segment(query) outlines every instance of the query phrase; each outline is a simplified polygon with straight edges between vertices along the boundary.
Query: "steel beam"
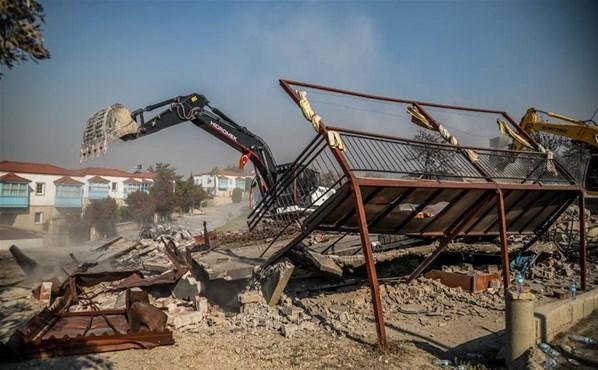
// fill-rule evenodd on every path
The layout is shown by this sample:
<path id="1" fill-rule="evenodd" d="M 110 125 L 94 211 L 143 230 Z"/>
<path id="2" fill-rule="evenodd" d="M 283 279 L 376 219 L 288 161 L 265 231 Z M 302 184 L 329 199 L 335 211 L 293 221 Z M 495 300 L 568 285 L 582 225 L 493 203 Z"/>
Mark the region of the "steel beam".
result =
<path id="1" fill-rule="evenodd" d="M 378 279 L 370 241 L 365 210 L 362 201 L 360 188 L 357 184 L 353 190 L 353 194 L 357 213 L 360 235 L 367 273 L 371 292 L 378 339 L 378 343 L 381 349 L 386 350 L 387 346 L 382 305 L 380 297 Z"/>

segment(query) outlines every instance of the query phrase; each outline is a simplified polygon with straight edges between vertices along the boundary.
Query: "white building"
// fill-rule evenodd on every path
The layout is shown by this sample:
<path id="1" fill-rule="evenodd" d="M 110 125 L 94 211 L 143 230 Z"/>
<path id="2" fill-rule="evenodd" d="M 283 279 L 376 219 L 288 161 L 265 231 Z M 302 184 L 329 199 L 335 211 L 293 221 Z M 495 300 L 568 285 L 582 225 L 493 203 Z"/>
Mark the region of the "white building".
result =
<path id="1" fill-rule="evenodd" d="M 58 232 L 57 227 L 71 216 L 79 216 L 84 208 L 95 199 L 113 198 L 120 206 L 124 205 L 127 195 L 136 190 L 143 190 L 148 191 L 152 182 L 153 174 L 146 172 L 131 173 L 116 169 L 90 167 L 73 170 L 63 168 L 49 164 L 9 161 L 0 161 L 0 224 L 41 231 Z"/>
<path id="2" fill-rule="evenodd" d="M 226 198 L 230 198 L 234 189 L 236 188 L 241 189 L 244 193 L 249 191 L 249 190 L 253 176 L 248 175 L 243 172 L 224 169 L 219 169 L 216 173 L 204 172 L 206 173 L 193 174 L 193 180 L 195 185 L 199 185 L 211 195 L 215 197 Z"/>

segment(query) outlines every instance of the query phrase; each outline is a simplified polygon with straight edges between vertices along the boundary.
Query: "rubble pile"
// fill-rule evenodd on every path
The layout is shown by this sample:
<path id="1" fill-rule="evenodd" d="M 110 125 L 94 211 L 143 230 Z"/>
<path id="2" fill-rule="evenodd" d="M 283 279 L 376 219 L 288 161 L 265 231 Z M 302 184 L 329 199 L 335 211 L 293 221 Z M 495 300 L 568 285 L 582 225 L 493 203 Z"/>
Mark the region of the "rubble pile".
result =
<path id="1" fill-rule="evenodd" d="M 547 239 L 552 241 L 556 244 L 558 248 L 568 259 L 573 260 L 577 259 L 579 255 L 579 209 L 572 206 L 566 210 L 557 223 L 553 225 L 547 235 Z M 585 221 L 586 223 L 586 236 L 588 252 L 588 259 L 592 262 L 598 262 L 598 215 L 593 215 L 586 209 Z"/>
<path id="2" fill-rule="evenodd" d="M 168 224 L 163 225 L 157 225 L 150 227 L 144 227 L 139 234 L 141 238 L 134 248 L 127 253 L 120 256 L 112 261 L 112 267 L 116 269 L 137 269 L 141 271 L 146 275 L 154 275 L 178 267 L 169 256 L 167 249 L 169 245 L 173 245 L 176 249 L 175 253 L 182 258 L 187 253 L 188 249 L 195 245 L 195 239 L 188 230 L 176 225 Z"/>
<path id="3" fill-rule="evenodd" d="M 418 315 L 424 318 L 419 321 L 424 323 L 435 317 L 438 321 L 451 320 L 455 315 L 466 316 L 474 315 L 482 317 L 487 310 L 504 311 L 504 305 L 502 289 L 491 289 L 481 293 L 470 293 L 458 288 L 449 288 L 438 281 L 424 278 L 419 278 L 408 286 L 391 284 L 387 283 L 380 286 L 380 292 L 386 318 L 400 320 L 400 315 Z M 323 318 L 327 321 L 335 322 L 335 327 L 351 328 L 361 326 L 366 328 L 372 325 L 363 319 L 372 315 L 371 308 L 371 294 L 368 288 L 364 287 L 343 296 L 331 300 L 318 297 L 301 299 L 301 301 L 311 315 Z"/>
<path id="4" fill-rule="evenodd" d="M 279 234 L 281 229 L 277 224 L 263 224 L 253 230 L 244 229 L 235 231 L 220 232 L 215 235 L 219 245 L 227 245 L 227 247 L 233 247 L 239 245 L 258 244 L 264 242 L 264 241 L 269 242 Z M 298 231 L 298 226 L 292 225 L 285 230 L 281 237 L 291 237 Z"/>

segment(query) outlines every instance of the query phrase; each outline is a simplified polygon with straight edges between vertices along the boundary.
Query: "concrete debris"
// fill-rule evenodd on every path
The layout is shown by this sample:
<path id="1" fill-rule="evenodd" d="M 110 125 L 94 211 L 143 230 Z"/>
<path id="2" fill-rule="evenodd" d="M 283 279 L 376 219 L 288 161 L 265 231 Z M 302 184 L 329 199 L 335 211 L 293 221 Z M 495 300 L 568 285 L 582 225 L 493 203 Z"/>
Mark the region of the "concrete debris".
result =
<path id="1" fill-rule="evenodd" d="M 262 283 L 261 288 L 263 296 L 268 304 L 272 306 L 278 304 L 279 301 L 293 273 L 295 266 L 291 261 L 285 258 L 270 267 L 265 271 L 262 272 L 260 279 Z"/>
<path id="2" fill-rule="evenodd" d="M 261 293 L 257 291 L 249 291 L 243 293 L 239 295 L 238 299 L 240 304 L 243 305 L 247 304 L 260 303 L 264 301 L 264 299 Z"/>
<path id="3" fill-rule="evenodd" d="M 177 298 L 186 300 L 193 301 L 195 297 L 203 293 L 202 283 L 198 281 L 192 276 L 191 272 L 187 272 L 178 280 L 173 290 L 173 295 Z"/>
<path id="4" fill-rule="evenodd" d="M 194 311 L 194 312 L 185 313 L 178 315 L 176 315 L 172 321 L 171 325 L 178 330 L 183 330 L 186 326 L 196 325 L 204 320 L 205 312 Z"/>

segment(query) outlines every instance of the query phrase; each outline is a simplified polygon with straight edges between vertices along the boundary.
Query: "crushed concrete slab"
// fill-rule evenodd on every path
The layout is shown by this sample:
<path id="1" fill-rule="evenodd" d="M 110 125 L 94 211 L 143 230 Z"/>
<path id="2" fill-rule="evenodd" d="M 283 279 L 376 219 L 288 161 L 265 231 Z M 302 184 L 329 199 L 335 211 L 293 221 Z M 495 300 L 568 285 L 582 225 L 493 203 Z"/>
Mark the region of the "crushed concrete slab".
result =
<path id="1" fill-rule="evenodd" d="M 193 252 L 189 255 L 201 272 L 205 274 L 209 280 L 223 279 L 228 281 L 248 279 L 252 279 L 255 269 L 265 263 L 269 257 L 286 245 L 287 241 L 280 241 L 273 244 L 265 254 L 261 256 L 268 244 L 263 244 L 213 250 L 207 253 L 203 252 Z"/>
<path id="2" fill-rule="evenodd" d="M 262 282 L 262 293 L 268 305 L 272 306 L 278 303 L 294 271 L 294 265 L 286 258 L 271 266 L 265 274 L 265 277 Z"/>
<path id="3" fill-rule="evenodd" d="M 321 271 L 329 273 L 334 275 L 341 276 L 343 275 L 343 271 L 341 267 L 332 259 L 325 255 L 306 249 L 306 257 Z"/>

